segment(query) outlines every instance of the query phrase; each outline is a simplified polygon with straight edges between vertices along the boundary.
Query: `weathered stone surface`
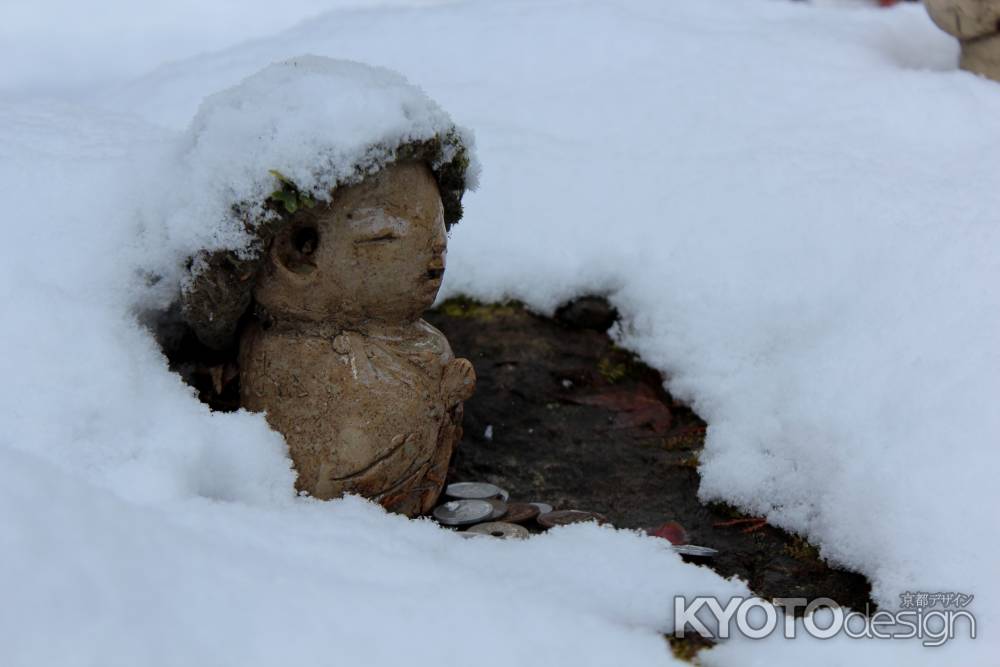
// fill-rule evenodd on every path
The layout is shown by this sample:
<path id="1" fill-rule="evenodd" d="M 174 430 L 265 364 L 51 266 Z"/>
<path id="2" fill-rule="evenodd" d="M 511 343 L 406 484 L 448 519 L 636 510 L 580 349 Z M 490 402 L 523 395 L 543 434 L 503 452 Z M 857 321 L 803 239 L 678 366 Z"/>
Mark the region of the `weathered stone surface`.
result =
<path id="1" fill-rule="evenodd" d="M 462 401 L 472 394 L 476 377 L 469 361 L 455 358 L 443 334 L 419 318 L 435 299 L 444 271 L 447 238 L 439 190 L 429 169 L 420 162 L 393 164 L 359 184 L 338 190 L 332 205 L 299 211 L 275 234 L 254 284 L 255 315 L 242 331 L 239 350 L 240 402 L 248 410 L 265 412 L 269 424 L 285 436 L 298 474 L 297 488 L 324 500 L 352 492 L 378 500 L 390 510 L 412 515 L 430 510 L 440 493 L 453 448 L 461 436 Z"/>
<path id="2" fill-rule="evenodd" d="M 1000 82 L 1000 34 L 991 36 L 963 42 L 960 63 L 961 68 Z"/>
<path id="3" fill-rule="evenodd" d="M 944 31 L 959 39 L 962 51 L 960 67 L 969 71 L 1000 81 L 1000 0 L 925 0 L 925 6 L 932 20 Z"/>
<path id="4" fill-rule="evenodd" d="M 996 0 L 924 0 L 925 7 L 932 20 L 944 31 L 960 39 L 967 40 L 998 33 L 998 22 L 1000 22 L 1000 3 Z"/>

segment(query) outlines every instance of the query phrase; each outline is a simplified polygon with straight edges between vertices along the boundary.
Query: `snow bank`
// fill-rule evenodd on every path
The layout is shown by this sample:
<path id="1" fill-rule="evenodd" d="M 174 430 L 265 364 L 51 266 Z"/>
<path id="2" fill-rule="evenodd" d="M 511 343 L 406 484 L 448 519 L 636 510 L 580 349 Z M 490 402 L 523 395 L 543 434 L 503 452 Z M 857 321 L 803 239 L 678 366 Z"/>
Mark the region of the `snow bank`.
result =
<path id="1" fill-rule="evenodd" d="M 746 591 L 741 585 L 723 582 L 707 569 L 688 566 L 650 539 L 593 527 L 561 531 L 519 544 L 487 543 L 451 535 L 427 521 L 411 522 L 354 499 L 325 504 L 312 502 L 267 509 L 195 499 L 151 507 L 126 502 L 44 462 L 4 448 L 0 453 L 3 469 L 2 487 L 5 603 L 0 618 L 4 665 L 265 665 L 301 663 L 375 665 L 462 663 L 472 656 L 485 665 L 572 663 L 599 666 L 624 660 L 630 664 L 669 664 L 664 642 L 653 630 L 669 623 L 665 600 L 679 583 L 727 596 Z"/>
<path id="2" fill-rule="evenodd" d="M 137 326 L 132 311 L 145 287 L 137 271 L 144 246 L 131 214 L 137 203 L 128 173 L 150 167 L 144 157 L 162 154 L 169 138 L 127 117 L 84 112 L 76 107 L 34 104 L 27 107 L 0 105 L 0 178 L 9 197 L 4 209 L 5 253 L 0 272 L 4 293 L 0 308 L 4 323 L 0 372 L 9 380 L 0 388 L 5 409 L 0 444 L 39 457 L 71 474 L 110 488 L 131 502 L 161 502 L 195 496 L 265 505 L 292 498 L 288 486 L 294 479 L 281 439 L 261 420 L 209 414 L 177 376 L 165 372 L 163 357 L 147 331 Z"/>
<path id="3" fill-rule="evenodd" d="M 322 645 L 332 658 L 380 663 L 468 656 L 490 663 L 633 664 L 668 660 L 660 641 L 672 592 L 733 591 L 738 587 L 681 564 L 630 535 L 576 530 L 523 544 L 459 544 L 424 523 L 408 524 L 351 501 L 320 506 L 292 498 L 280 443 L 255 415 L 211 415 L 167 371 L 152 342 L 123 314 L 136 297 L 119 257 L 146 258 L 120 205 L 132 196 L 119 177 L 136 164 L 127 153 L 163 151 L 176 136 L 141 125 L 130 113 L 180 132 L 206 97 L 273 63 L 305 52 L 365 61 L 399 70 L 475 131 L 487 175 L 452 238 L 445 290 L 490 299 L 515 296 L 544 311 L 578 292 L 605 292 L 627 317 L 619 338 L 668 374 L 671 390 L 689 400 L 711 424 L 702 468 L 704 496 L 728 499 L 817 541 L 826 556 L 870 576 L 877 601 L 893 608 L 905 590 L 973 592 L 982 629 L 998 622 L 987 603 L 1000 595 L 993 559 L 997 549 L 996 491 L 1000 328 L 996 156 L 1000 87 L 955 69 L 958 48 L 915 7 L 851 10 L 752 0 L 672 3 L 636 1 L 617 4 L 504 2 L 327 14 L 265 39 L 157 69 L 141 80 L 96 92 L 90 101 L 110 112 L 35 105 L 2 107 L 0 174 L 7 197 L 2 272 L 4 329 L 4 429 L 4 525 L 15 526 L 2 570 L 11 608 L 36 611 L 1 623 L 6 652 L 47 650 L 52 635 L 85 628 L 98 656 L 115 655 L 110 632 L 135 627 L 122 662 L 166 635 L 152 662 L 181 662 L 194 656 L 267 663 Z M 997 643 L 986 634 L 932 650 L 898 642 L 732 642 L 704 656 L 715 665 L 794 662 L 990 665 Z M 89 644 L 63 635 L 63 662 Z M 134 610 L 165 609 L 140 627 Z M 439 617 L 461 637 L 441 643 Z M 185 609 L 188 624 L 161 631 Z M 58 592 L 62 614 L 48 622 Z"/>

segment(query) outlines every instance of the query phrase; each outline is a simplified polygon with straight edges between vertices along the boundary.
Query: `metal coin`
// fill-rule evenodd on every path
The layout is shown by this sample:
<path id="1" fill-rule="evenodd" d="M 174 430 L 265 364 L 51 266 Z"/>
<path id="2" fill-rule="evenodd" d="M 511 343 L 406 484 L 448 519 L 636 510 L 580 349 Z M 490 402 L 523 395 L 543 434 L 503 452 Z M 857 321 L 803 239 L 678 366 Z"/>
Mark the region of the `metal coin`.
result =
<path id="1" fill-rule="evenodd" d="M 472 532 L 469 530 L 457 533 L 460 537 L 468 539 L 471 538 L 488 538 L 492 536 L 488 534 L 480 532 Z M 477 525 L 483 525 L 482 523 Z"/>
<path id="2" fill-rule="evenodd" d="M 607 518 L 600 514 L 588 511 L 574 510 L 558 510 L 538 516 L 538 523 L 544 527 L 549 528 L 556 526 L 567 525 L 576 523 L 594 521 L 599 524 L 608 523 Z"/>
<path id="3" fill-rule="evenodd" d="M 547 503 L 541 502 L 532 502 L 530 504 L 538 508 L 540 514 L 545 514 L 549 513 L 553 511 L 553 506 Z"/>
<path id="4" fill-rule="evenodd" d="M 670 546 L 676 552 L 684 556 L 704 558 L 711 558 L 718 554 L 718 550 L 712 548 L 701 546 L 686 544 Z"/>
<path id="5" fill-rule="evenodd" d="M 470 527 L 464 532 L 483 535 L 487 535 L 504 539 L 512 538 L 519 539 L 525 539 L 529 537 L 529 531 L 522 526 L 507 522 L 486 522 Z"/>
<path id="6" fill-rule="evenodd" d="M 486 499 L 498 497 L 502 497 L 506 492 L 502 489 L 494 484 L 482 482 L 461 482 L 448 485 L 445 490 L 446 495 L 453 498 L 464 499 Z"/>
<path id="7" fill-rule="evenodd" d="M 507 511 L 504 517 L 504 521 L 512 523 L 523 523 L 531 520 L 539 515 L 539 508 L 533 504 L 527 503 L 508 503 L 507 507 Z"/>
<path id="8" fill-rule="evenodd" d="M 492 513 L 488 518 L 489 521 L 494 521 L 506 515 L 508 511 L 508 506 L 504 501 L 497 498 L 491 498 L 486 500 L 486 502 L 490 503 L 493 509 Z"/>
<path id="9" fill-rule="evenodd" d="M 464 499 L 446 502 L 433 510 L 433 517 L 441 524 L 452 526 L 459 526 L 472 524 L 488 520 L 494 511 L 493 505 L 486 500 L 472 499 Z"/>

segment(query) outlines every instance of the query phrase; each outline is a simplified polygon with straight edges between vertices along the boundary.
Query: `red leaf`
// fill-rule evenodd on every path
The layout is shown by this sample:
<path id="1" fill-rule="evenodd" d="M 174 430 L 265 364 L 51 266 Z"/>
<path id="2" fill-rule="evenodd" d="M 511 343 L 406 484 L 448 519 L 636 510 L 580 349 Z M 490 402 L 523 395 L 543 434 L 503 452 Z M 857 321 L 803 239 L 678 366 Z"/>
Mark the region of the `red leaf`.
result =
<path id="1" fill-rule="evenodd" d="M 688 544 L 688 539 L 685 529 L 677 522 L 672 521 L 666 523 L 655 529 L 647 532 L 651 536 L 663 538 L 673 544 Z"/>
<path id="2" fill-rule="evenodd" d="M 606 388 L 595 394 L 573 397 L 569 399 L 572 403 L 600 407 L 616 413 L 614 425 L 618 428 L 631 428 L 648 427 L 658 435 L 668 432 L 672 422 L 672 416 L 670 410 L 651 389 L 643 385 L 631 389 L 616 387 Z"/>

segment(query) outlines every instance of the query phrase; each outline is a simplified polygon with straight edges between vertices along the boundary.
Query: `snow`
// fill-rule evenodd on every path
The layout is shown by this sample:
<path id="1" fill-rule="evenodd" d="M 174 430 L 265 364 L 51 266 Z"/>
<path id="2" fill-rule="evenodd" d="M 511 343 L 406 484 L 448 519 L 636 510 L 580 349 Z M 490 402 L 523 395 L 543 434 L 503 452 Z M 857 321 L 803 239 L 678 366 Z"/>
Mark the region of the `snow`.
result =
<path id="1" fill-rule="evenodd" d="M 876 602 L 892 608 L 906 590 L 971 592 L 982 629 L 995 624 L 997 528 L 995 483 L 1000 378 L 997 229 L 1000 86 L 955 69 L 957 46 L 912 5 L 886 10 L 750 0 L 670 3 L 504 2 L 321 11 L 322 3 L 240 4 L 237 21 L 198 23 L 191 42 L 176 38 L 196 12 L 195 3 L 159 6 L 146 17 L 109 0 L 88 16 L 88 30 L 68 40 L 80 17 L 50 0 L 45 7 L 0 9 L 0 59 L 15 66 L 0 79 L 0 166 L 6 235 L 0 256 L 3 427 L 0 431 L 0 577 L 5 595 L 0 630 L 3 664 L 275 664 L 300 660 L 373 665 L 474 660 L 491 664 L 665 664 L 672 661 L 658 633 L 669 630 L 673 594 L 746 594 L 745 587 L 683 562 L 654 541 L 626 532 L 576 526 L 521 543 L 461 540 L 425 521 L 409 522 L 354 499 L 324 504 L 294 497 L 284 445 L 257 414 L 212 414 L 175 375 L 133 313 L 167 298 L 144 288 L 135 271 L 167 268 L 213 227 L 185 226 L 169 211 L 219 199 L 226 187 L 259 188 L 252 178 L 228 178 L 250 162 L 223 160 L 210 143 L 194 162 L 224 170 L 186 174 L 209 194 L 188 202 L 170 165 L 204 99 L 273 64 L 306 54 L 350 59 L 398 70 L 475 134 L 484 175 L 452 237 L 445 292 L 487 299 L 518 298 L 544 313 L 579 293 L 605 293 L 626 317 L 617 337 L 667 374 L 670 391 L 688 400 L 710 424 L 701 470 L 703 498 L 724 498 L 810 538 L 827 558 L 868 575 Z M 700 656 L 705 664 L 990 664 L 998 646 L 986 632 L 929 650 L 914 642 L 731 640 Z M 139 59 L 110 35 L 147 20 Z M 222 95 L 202 111 L 238 134 Z M 293 86 L 277 69 L 250 81 Z M 294 104 L 297 92 L 275 99 L 275 110 Z M 444 122 L 428 105 L 425 129 Z M 298 110 L 320 124 L 320 108 Z M 29 47 L 49 59 L 20 58 Z"/>
<path id="2" fill-rule="evenodd" d="M 248 2 L 241 0 L 172 0 L 168 2 L 127 2 L 119 0 L 82 3 L 71 0 L 4 0 L 0 39 L 7 61 L 17 65 L 0 69 L 0 87 L 43 94 L 82 95 L 94 86 L 141 74 L 163 63 L 265 36 L 293 26 L 313 16 L 335 8 L 345 11 L 363 11 L 375 7 L 423 6 L 437 4 L 448 0 L 284 0 L 280 3 Z"/>

